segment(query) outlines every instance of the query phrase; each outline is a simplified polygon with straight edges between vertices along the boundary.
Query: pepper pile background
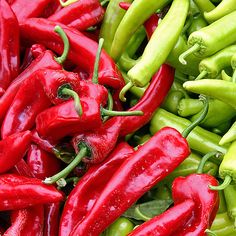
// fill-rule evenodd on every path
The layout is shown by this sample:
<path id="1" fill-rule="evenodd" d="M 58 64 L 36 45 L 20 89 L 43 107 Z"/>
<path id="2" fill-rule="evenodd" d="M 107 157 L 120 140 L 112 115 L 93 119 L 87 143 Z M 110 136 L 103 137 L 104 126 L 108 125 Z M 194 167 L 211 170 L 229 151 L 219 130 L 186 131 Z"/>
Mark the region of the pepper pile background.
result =
<path id="1" fill-rule="evenodd" d="M 0 152 L 0 235 L 95 236 L 151 235 L 156 236 L 179 235 L 188 236 L 215 235 L 224 236 L 236 235 L 234 227 L 235 214 L 236 180 L 235 158 L 236 146 L 235 118 L 236 98 L 236 0 L 148 0 L 103 0 L 69 0 L 65 2 L 57 0 L 28 1 L 24 0 L 0 0 L 0 121 L 1 129 Z"/>

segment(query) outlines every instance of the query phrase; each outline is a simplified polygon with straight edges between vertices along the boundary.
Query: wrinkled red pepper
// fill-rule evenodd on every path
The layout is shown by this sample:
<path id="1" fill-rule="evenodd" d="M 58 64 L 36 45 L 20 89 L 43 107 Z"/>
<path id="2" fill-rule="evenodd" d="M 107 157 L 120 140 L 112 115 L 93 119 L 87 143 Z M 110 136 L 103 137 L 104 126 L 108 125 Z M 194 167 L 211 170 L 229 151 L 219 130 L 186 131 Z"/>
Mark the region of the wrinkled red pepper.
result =
<path id="1" fill-rule="evenodd" d="M 94 204 L 104 188 L 114 173 L 126 159 L 128 159 L 134 151 L 127 143 L 123 142 L 118 144 L 109 156 L 105 161 L 97 165 L 92 166 L 80 180 L 76 186 L 72 191 L 68 197 L 65 206 L 64 206 L 60 222 L 60 236 L 68 236 L 76 224 L 78 222 L 91 210 Z"/>
<path id="2" fill-rule="evenodd" d="M 60 11 L 62 7 L 59 1 L 57 0 L 51 0 L 50 2 L 44 9 L 40 16 L 40 17 L 44 18 L 48 18 L 49 17 L 53 14 L 59 11 L 59 9 Z"/>
<path id="3" fill-rule="evenodd" d="M 12 80 L 18 75 L 19 71 L 19 65 L 20 61 L 19 54 L 19 27 L 18 22 L 15 16 L 7 2 L 5 0 L 1 0 L 0 3 L 0 91 L 4 92 L 8 87 Z"/>
<path id="4" fill-rule="evenodd" d="M 96 236 L 103 232 L 107 226 L 108 226 L 124 212 L 147 191 L 171 172 L 190 154 L 190 150 L 186 141 L 179 132 L 174 129 L 166 127 L 157 132 L 152 138 L 137 150 L 130 158 L 126 160 L 114 174 L 103 190 L 93 207 L 87 214 L 83 220 L 77 223 L 70 235 L 71 236 L 87 235 Z"/>
<path id="5" fill-rule="evenodd" d="M 104 10 L 98 0 L 81 0 L 73 3 L 63 8 L 59 11 L 55 13 L 48 18 L 49 20 L 62 23 L 66 25 L 77 29 L 81 31 L 86 30 L 86 29 L 99 23 L 103 18 L 104 14 Z"/>

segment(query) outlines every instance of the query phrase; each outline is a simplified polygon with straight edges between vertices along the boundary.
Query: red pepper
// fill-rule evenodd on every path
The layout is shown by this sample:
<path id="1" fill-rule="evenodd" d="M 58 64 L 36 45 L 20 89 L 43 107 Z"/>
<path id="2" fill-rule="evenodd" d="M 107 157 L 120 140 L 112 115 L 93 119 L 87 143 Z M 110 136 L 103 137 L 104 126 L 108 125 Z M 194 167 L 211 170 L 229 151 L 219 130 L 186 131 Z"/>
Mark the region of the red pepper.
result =
<path id="1" fill-rule="evenodd" d="M 31 171 L 34 175 L 36 178 L 43 179 L 47 177 L 55 174 L 60 171 L 61 163 L 56 157 L 49 153 L 41 149 L 37 146 L 32 144 L 28 152 L 26 161 Z"/>
<path id="2" fill-rule="evenodd" d="M 31 52 L 34 58 L 36 58 L 44 53 L 46 50 L 45 46 L 40 44 L 33 44 L 30 49 Z"/>
<path id="3" fill-rule="evenodd" d="M 92 166 L 87 172 L 79 181 L 68 197 L 63 210 L 60 222 L 60 229 L 59 236 L 68 236 L 76 224 L 78 222 L 83 219 L 83 218 L 92 208 L 97 199 L 100 195 L 107 183 L 109 181 L 113 174 L 120 166 L 134 151 L 127 143 L 124 142 L 117 145 L 116 147 L 105 161 L 97 165 Z"/>
<path id="4" fill-rule="evenodd" d="M 30 131 L 26 131 L 20 133 L 14 134 L 0 141 L 0 173 L 3 173 L 9 170 L 15 165 L 23 158 L 27 151 L 30 145 L 31 141 L 31 133 Z"/>
<path id="5" fill-rule="evenodd" d="M 71 27 L 75 28 L 81 31 L 86 30 L 86 29 L 99 23 L 103 18 L 104 14 L 104 10 L 98 0 L 81 0 L 73 3 L 50 16 L 48 19 L 52 21 L 59 22 Z"/>
<path id="6" fill-rule="evenodd" d="M 176 168 L 190 153 L 188 145 L 186 141 L 179 132 L 174 129 L 166 127 L 157 133 L 147 142 L 136 151 L 130 158 L 126 160 L 114 174 L 105 187 L 91 210 L 87 214 L 83 220 L 77 223 L 70 235 L 71 236 L 88 235 L 95 236 L 100 234 L 108 226 L 124 212 L 148 190 L 155 185 Z"/>
<path id="7" fill-rule="evenodd" d="M 153 33 L 157 27 L 158 25 L 159 18 L 157 14 L 153 14 L 144 24 L 146 32 L 147 32 L 148 39 L 150 39 Z"/>
<path id="8" fill-rule="evenodd" d="M 13 10 L 16 15 L 19 22 L 23 22 L 28 18 L 36 17 L 40 16 L 43 12 L 45 8 L 50 2 L 52 0 L 37 0 L 37 3 L 33 2 L 35 1 L 19 0 L 14 0 L 11 5 L 12 10 Z"/>
<path id="9" fill-rule="evenodd" d="M 1 109 L 0 114 L 0 125 L 5 116 L 7 111 L 11 105 L 12 102 L 18 90 L 24 81 L 28 79 L 34 72 L 40 69 L 46 68 L 58 70 L 62 69 L 61 65 L 57 63 L 54 59 L 54 55 L 51 51 L 47 50 L 42 55 L 38 57 L 31 63 L 29 67 L 28 67 L 13 81 L 4 94 L 0 99 L 0 105 Z"/>
<path id="10" fill-rule="evenodd" d="M 83 70 L 87 72 L 91 75 L 93 73 L 94 65 L 96 54 L 98 48 L 98 44 L 92 40 L 88 38 L 81 33 L 75 29 L 44 19 L 40 18 L 33 18 L 27 20 L 20 25 L 20 30 L 22 39 L 27 42 L 28 41 L 42 44 L 60 54 L 62 53 L 63 49 L 63 44 L 60 37 L 54 31 L 55 25 L 60 25 L 63 29 L 68 37 L 70 42 L 70 49 L 68 56 L 68 60 L 77 65 Z M 123 87 L 125 83 L 113 60 L 112 60 L 104 50 L 102 50 L 100 61 L 99 72 L 99 84 L 109 86 L 115 89 L 118 89 Z"/>
<path id="11" fill-rule="evenodd" d="M 186 223 L 192 216 L 195 205 L 193 201 L 191 200 L 187 200 L 183 202 L 178 204 L 177 204 L 169 209 L 163 213 L 142 224 L 129 234 L 127 235 L 132 236 L 142 236 L 146 235 L 151 236 L 168 236 L 175 235 L 176 228 L 177 229 L 179 229 L 183 227 Z"/>
<path id="12" fill-rule="evenodd" d="M 0 176 L 1 191 L 0 192 L 0 211 L 13 210 L 20 209 L 28 207 L 39 204 L 44 204 L 48 203 L 57 202 L 63 200 L 63 195 L 53 186 L 48 186 L 43 184 L 41 180 L 34 178 L 30 178 L 18 175 L 12 174 L 5 174 Z"/>
<path id="13" fill-rule="evenodd" d="M 176 204 L 183 202 L 189 199 L 195 202 L 195 206 L 194 213 L 191 219 L 182 227 L 173 235 L 178 236 L 182 235 L 187 236 L 193 235 L 204 236 L 206 235 L 205 230 L 209 229 L 216 215 L 219 205 L 219 199 L 218 192 L 213 190 L 208 189 L 210 184 L 214 186 L 218 185 L 217 180 L 212 176 L 205 174 L 192 174 L 186 177 L 179 177 L 175 179 L 172 185 L 172 191 L 173 199 Z"/>
<path id="14" fill-rule="evenodd" d="M 59 1 L 57 0 L 51 0 L 50 2 L 44 9 L 40 16 L 40 17 L 44 18 L 48 18 L 49 17 L 53 14 L 59 11 L 59 9 L 60 11 L 62 7 Z"/>
<path id="15" fill-rule="evenodd" d="M 7 89 L 12 80 L 18 75 L 19 71 L 19 27 L 18 22 L 15 16 L 7 2 L 4 0 L 0 0 L 0 27 L 1 31 L 0 38 L 0 89 L 2 92 Z"/>

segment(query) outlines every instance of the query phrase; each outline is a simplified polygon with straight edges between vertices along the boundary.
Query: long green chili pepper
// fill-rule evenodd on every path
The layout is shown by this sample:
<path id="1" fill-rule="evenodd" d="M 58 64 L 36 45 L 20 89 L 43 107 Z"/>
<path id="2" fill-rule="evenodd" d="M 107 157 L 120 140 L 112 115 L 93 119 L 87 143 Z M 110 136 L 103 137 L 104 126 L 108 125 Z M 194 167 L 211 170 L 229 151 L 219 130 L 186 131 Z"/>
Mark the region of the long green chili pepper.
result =
<path id="1" fill-rule="evenodd" d="M 185 98 L 180 101 L 177 108 L 178 114 L 179 115 L 183 117 L 187 117 L 193 115 L 194 115 L 201 111 L 203 107 L 203 102 L 200 100 L 199 99 Z"/>
<path id="2" fill-rule="evenodd" d="M 219 141 L 220 141 L 221 137 L 200 127 L 197 126 L 189 135 L 187 139 L 188 142 L 191 148 L 192 149 L 203 154 L 207 154 L 209 152 L 217 150 L 218 151 L 222 153 L 226 153 L 227 149 L 227 146 L 222 146 L 218 145 Z M 151 134 L 155 134 L 157 131 L 166 126 L 172 127 L 176 129 L 180 132 L 181 132 L 192 123 L 188 120 L 177 116 L 164 110 L 164 109 L 159 108 L 154 115 L 151 121 L 150 128 Z M 217 157 L 216 159 L 211 160 L 217 163 L 221 163 Z"/>
<path id="3" fill-rule="evenodd" d="M 114 37 L 114 36 L 119 25 L 126 12 L 126 11 L 120 8 L 119 5 L 120 2 L 125 2 L 130 3 L 134 0 L 110 0 L 106 10 L 102 25 L 100 32 L 100 37 L 103 38 L 104 38 L 104 48 L 107 53 L 110 54 L 111 47 Z"/>
<path id="4" fill-rule="evenodd" d="M 236 140 L 236 121 L 235 121 L 228 131 L 224 135 L 221 139 L 219 143 L 220 145 L 224 145 L 224 144 L 232 142 Z"/>
<path id="5" fill-rule="evenodd" d="M 229 213 L 230 218 L 234 220 L 234 226 L 236 229 L 236 200 L 235 202 L 236 196 L 236 186 L 234 185 L 229 185 L 228 187 L 224 189 L 224 194 L 227 207 L 228 215 Z"/>
<path id="6" fill-rule="evenodd" d="M 193 93 L 203 94 L 210 97 L 218 99 L 222 101 L 236 109 L 236 95 L 235 97 L 236 89 L 236 83 L 228 82 L 230 81 L 218 80 L 205 79 L 201 80 L 193 81 L 188 81 L 183 84 L 183 87 L 188 91 L 195 92 Z"/>
<path id="7" fill-rule="evenodd" d="M 125 49 L 129 40 L 131 37 L 140 26 L 154 13 L 159 9 L 163 8 L 165 6 L 171 1 L 169 0 L 158 0 L 160 1 L 153 0 L 149 0 L 147 5 L 146 0 L 140 0 L 138 1 L 134 1 L 129 8 L 124 16 L 124 17 L 120 23 L 115 34 L 113 42 L 111 48 L 111 52 L 110 54 L 112 58 L 116 61 L 118 61 L 122 53 Z"/>
<path id="8" fill-rule="evenodd" d="M 214 78 L 219 75 L 221 71 L 225 68 L 230 66 L 231 64 L 231 59 L 234 54 L 236 54 L 236 45 L 231 45 L 219 51 L 213 55 L 209 57 L 203 59 L 199 64 L 199 69 L 200 73 L 196 79 L 197 80 L 202 79 L 205 77 L 210 78 Z"/>
<path id="9" fill-rule="evenodd" d="M 194 32 L 189 36 L 188 40 L 188 44 L 190 48 L 182 54 L 180 55 L 179 59 L 181 63 L 186 64 L 185 58 L 189 55 L 194 53 L 197 56 L 202 57 L 206 57 L 212 55 L 218 51 L 230 45 L 235 42 L 236 34 L 236 20 L 235 22 L 236 15 L 236 11 L 235 11 L 223 17 L 209 25 L 199 30 Z M 220 31 L 219 29 L 225 29 Z"/>
<path id="10" fill-rule="evenodd" d="M 222 0 L 218 6 L 209 12 L 204 12 L 204 16 L 206 20 L 210 23 L 214 22 L 215 21 L 232 12 L 236 10 L 236 4 L 235 0 Z"/>
<path id="11" fill-rule="evenodd" d="M 201 14 L 197 14 L 193 19 L 191 26 L 188 28 L 187 33 L 189 35 L 195 31 L 197 31 L 204 27 L 206 27 L 208 25 L 204 18 L 203 18 Z"/>
<path id="12" fill-rule="evenodd" d="M 215 8 L 214 4 L 211 3 L 210 0 L 194 0 L 194 1 L 198 7 L 199 9 L 202 13 L 204 12 L 208 12 L 214 9 Z"/>
<path id="13" fill-rule="evenodd" d="M 151 78 L 165 61 L 173 47 L 174 47 L 182 30 L 187 16 L 189 5 L 189 0 L 174 0 L 169 10 L 162 21 L 158 26 L 147 45 L 142 56 L 140 61 L 127 73 L 131 81 L 123 88 L 122 94 L 134 85 L 139 87 L 143 87 L 149 82 Z M 169 27 L 170 24 L 173 27 Z M 178 18 L 175 16 L 178 15 Z"/>

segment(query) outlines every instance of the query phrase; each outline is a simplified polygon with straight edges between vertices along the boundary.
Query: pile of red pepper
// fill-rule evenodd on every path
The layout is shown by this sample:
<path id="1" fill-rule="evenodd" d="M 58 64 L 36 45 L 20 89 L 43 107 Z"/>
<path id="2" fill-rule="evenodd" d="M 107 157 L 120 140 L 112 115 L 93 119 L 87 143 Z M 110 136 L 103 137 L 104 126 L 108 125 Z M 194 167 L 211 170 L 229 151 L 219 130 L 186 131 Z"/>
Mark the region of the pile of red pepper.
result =
<path id="1" fill-rule="evenodd" d="M 232 220 L 236 218 L 236 187 L 229 184 L 236 180 L 236 171 L 229 161 L 235 162 L 234 154 L 236 150 L 235 141 L 230 147 L 225 144 L 235 140 L 235 124 L 228 130 L 236 113 L 234 84 L 231 95 L 215 91 L 221 87 L 226 89 L 235 82 L 236 72 L 230 78 L 227 61 L 232 58 L 232 68 L 236 69 L 236 49 L 235 45 L 236 23 L 229 26 L 229 38 L 220 38 L 214 30 L 228 20 L 235 19 L 235 1 L 185 0 L 149 0 L 149 4 L 144 0 L 40 0 L 36 1 L 18 0 L 0 0 L 0 174 L 0 235 L 9 236 L 100 236 L 153 236 L 174 236 L 235 235 Z M 204 38 L 209 31 L 214 32 L 219 43 L 212 46 L 214 39 Z M 212 83 L 202 77 L 216 78 L 221 72 L 223 79 Z M 220 165 L 219 174 L 224 184 L 217 186 L 221 179 L 216 179 Z M 201 94 L 199 99 L 189 91 Z M 195 78 L 200 81 L 187 81 Z M 203 37 L 203 42 L 196 37 Z"/>

